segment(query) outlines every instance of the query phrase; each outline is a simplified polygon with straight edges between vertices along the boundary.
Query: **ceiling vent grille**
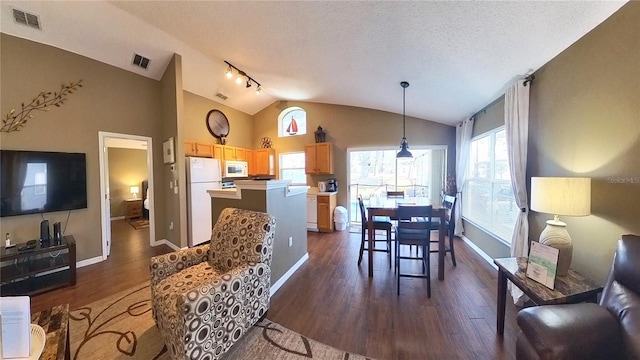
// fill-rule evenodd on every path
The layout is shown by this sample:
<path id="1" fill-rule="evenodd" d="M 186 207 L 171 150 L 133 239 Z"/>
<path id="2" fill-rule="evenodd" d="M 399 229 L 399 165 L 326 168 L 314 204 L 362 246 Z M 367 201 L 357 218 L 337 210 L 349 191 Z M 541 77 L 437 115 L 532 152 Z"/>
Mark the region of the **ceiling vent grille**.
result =
<path id="1" fill-rule="evenodd" d="M 150 59 L 140 55 L 134 53 L 133 60 L 132 64 L 146 70 L 148 68 L 150 61 Z"/>
<path id="2" fill-rule="evenodd" d="M 216 92 L 216 96 L 222 99 L 223 100 L 225 100 L 229 97 L 223 94 L 218 92 L 217 94 Z"/>
<path id="3" fill-rule="evenodd" d="M 16 23 L 28 26 L 36 29 L 41 30 L 39 19 L 38 15 L 31 14 L 17 9 L 13 9 L 13 16 Z"/>

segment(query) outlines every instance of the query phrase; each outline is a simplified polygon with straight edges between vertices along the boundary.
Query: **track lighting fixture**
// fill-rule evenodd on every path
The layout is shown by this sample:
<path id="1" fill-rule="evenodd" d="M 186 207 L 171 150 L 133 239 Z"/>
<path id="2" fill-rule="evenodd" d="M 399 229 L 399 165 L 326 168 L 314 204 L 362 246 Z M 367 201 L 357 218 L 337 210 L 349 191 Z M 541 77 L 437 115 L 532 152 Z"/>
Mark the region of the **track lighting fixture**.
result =
<path id="1" fill-rule="evenodd" d="M 241 84 L 246 81 L 246 88 L 250 88 L 254 83 L 256 86 L 256 94 L 261 94 L 261 85 L 254 79 L 248 75 L 243 71 L 239 69 L 227 61 L 223 61 L 228 65 L 226 72 L 226 77 L 230 79 L 233 77 L 233 70 L 237 72 L 235 80 L 237 84 Z"/>

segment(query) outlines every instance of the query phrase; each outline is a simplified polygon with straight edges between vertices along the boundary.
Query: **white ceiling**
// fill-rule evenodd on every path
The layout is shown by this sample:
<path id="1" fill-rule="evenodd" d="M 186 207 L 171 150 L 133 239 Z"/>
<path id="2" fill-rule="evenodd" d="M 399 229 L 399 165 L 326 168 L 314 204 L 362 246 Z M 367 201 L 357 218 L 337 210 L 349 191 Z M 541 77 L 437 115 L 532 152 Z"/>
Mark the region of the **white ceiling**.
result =
<path id="1" fill-rule="evenodd" d="M 158 80 L 175 52 L 182 56 L 184 89 L 227 105 L 252 115 L 277 100 L 298 100 L 347 105 L 402 113 L 402 89 L 399 84 L 404 79 L 412 84 L 406 91 L 406 115 L 453 125 L 478 111 L 502 94 L 513 80 L 536 70 L 600 23 L 627 1 L 431 1 L 409 2 L 336 1 L 272 2 L 242 1 L 22 1 L 2 0 L 1 32 L 68 50 Z M 226 79 L 224 60 L 229 61 L 262 84 L 262 95 Z M 17 24 L 12 20 L 12 7 L 40 16 L 42 31 Z M 144 70 L 131 66 L 134 51 L 151 59 L 150 69 Z M 214 96 L 219 92 L 229 96 L 224 102 Z"/>

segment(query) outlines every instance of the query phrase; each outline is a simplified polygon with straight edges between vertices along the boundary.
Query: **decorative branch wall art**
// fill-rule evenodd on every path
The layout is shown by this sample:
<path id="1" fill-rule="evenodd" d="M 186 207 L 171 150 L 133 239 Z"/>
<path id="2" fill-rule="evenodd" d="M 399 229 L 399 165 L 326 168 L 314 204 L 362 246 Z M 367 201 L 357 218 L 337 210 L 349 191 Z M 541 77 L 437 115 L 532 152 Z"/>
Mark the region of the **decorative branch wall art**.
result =
<path id="1" fill-rule="evenodd" d="M 62 83 L 59 92 L 42 91 L 27 104 L 22 103 L 20 112 L 16 112 L 14 108 L 2 118 L 2 125 L 0 128 L 0 132 L 4 132 L 9 133 L 19 131 L 22 127 L 26 126 L 27 121 L 34 118 L 33 111 L 49 111 L 51 106 L 59 107 L 64 104 L 69 94 L 73 94 L 79 88 L 83 87 L 82 82 L 82 79 L 76 82 Z"/>

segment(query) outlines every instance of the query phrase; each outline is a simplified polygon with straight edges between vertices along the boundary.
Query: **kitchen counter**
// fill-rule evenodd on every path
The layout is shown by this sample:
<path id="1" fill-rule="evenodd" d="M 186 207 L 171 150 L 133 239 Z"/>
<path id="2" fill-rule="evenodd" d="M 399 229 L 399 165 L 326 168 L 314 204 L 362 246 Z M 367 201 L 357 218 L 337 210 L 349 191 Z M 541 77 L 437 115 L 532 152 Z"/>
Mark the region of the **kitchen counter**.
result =
<path id="1" fill-rule="evenodd" d="M 207 191 L 212 198 L 238 199 L 242 199 L 242 190 L 270 190 L 283 189 L 284 193 L 286 197 L 302 194 L 306 194 L 310 188 L 309 186 L 291 186 L 289 180 L 236 180 L 235 182 L 236 188 L 228 189 L 221 189 L 209 190 Z"/>
<path id="2" fill-rule="evenodd" d="M 331 192 L 321 192 L 318 187 L 309 187 L 307 194 L 312 195 L 332 195 L 337 194 L 337 191 Z"/>

